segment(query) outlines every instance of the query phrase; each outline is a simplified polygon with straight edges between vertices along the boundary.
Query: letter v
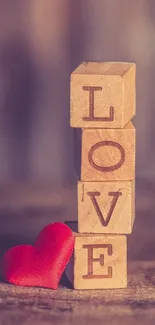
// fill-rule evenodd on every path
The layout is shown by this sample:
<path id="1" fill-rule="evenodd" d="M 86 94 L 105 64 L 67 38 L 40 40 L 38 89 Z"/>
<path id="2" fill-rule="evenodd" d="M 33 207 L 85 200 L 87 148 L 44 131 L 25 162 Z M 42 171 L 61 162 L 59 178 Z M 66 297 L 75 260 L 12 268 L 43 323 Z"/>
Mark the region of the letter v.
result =
<path id="1" fill-rule="evenodd" d="M 107 217 L 105 220 L 104 218 L 100 208 L 96 199 L 96 196 L 100 196 L 100 192 L 87 192 L 87 195 L 90 196 L 92 202 L 97 214 L 102 225 L 105 227 L 107 226 L 109 222 L 115 207 L 119 197 L 120 196 L 123 194 L 120 192 L 109 192 L 108 195 L 113 197 L 109 211 L 107 215 Z"/>

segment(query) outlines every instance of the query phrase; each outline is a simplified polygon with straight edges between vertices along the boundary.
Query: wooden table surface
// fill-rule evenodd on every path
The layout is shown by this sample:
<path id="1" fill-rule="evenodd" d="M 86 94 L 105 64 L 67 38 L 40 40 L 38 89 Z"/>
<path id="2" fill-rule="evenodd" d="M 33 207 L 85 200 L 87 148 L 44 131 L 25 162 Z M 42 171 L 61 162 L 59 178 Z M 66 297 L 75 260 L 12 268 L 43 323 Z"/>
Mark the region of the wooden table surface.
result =
<path id="1" fill-rule="evenodd" d="M 63 286 L 61 286 L 58 290 L 54 291 L 48 289 L 30 288 L 18 287 L 2 283 L 0 286 L 0 324 L 33 325 L 64 324 L 62 325 L 75 324 L 81 325 L 88 324 L 93 325 L 95 324 L 100 325 L 107 324 L 116 325 L 155 324 L 155 262 L 131 262 L 129 265 L 128 289 L 110 290 L 85 290 L 76 291 Z"/>
<path id="2" fill-rule="evenodd" d="M 35 288 L 27 288 L 14 286 L 0 282 L 0 324 L 9 325 L 18 324 L 22 325 L 75 324 L 105 324 L 116 325 L 155 324 L 155 211 L 155 184 L 144 180 L 137 182 L 137 190 L 136 203 L 137 209 L 135 226 L 133 232 L 128 238 L 128 288 L 119 290 L 95 290 L 75 291 L 70 288 L 64 276 L 61 285 L 57 291 L 47 289 Z M 26 186 L 20 185 L 16 186 L 12 185 L 0 189 L 0 216 L 1 220 L 0 235 L 0 243 L 1 255 L 7 248 L 16 244 L 25 243 L 33 243 L 37 234 L 43 226 L 50 222 L 57 220 L 61 221 L 70 220 L 76 220 L 76 192 L 75 188 L 52 189 L 51 187 L 43 186 Z"/>

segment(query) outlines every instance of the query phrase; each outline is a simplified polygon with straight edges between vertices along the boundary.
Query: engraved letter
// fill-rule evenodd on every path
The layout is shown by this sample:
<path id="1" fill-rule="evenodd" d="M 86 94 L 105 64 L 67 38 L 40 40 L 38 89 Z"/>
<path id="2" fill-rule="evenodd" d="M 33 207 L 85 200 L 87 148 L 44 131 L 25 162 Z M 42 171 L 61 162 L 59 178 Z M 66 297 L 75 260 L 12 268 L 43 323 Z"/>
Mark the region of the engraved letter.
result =
<path id="1" fill-rule="evenodd" d="M 88 249 L 88 273 L 85 275 L 83 275 L 84 280 L 85 279 L 99 279 L 108 278 L 112 278 L 112 267 L 110 266 L 108 266 L 107 270 L 107 274 L 103 274 L 97 275 L 93 274 L 93 263 L 95 262 L 99 262 L 100 266 L 104 266 L 104 254 L 100 254 L 99 258 L 93 258 L 93 249 L 102 248 L 107 249 L 109 257 L 110 256 L 112 255 L 112 245 L 110 244 L 93 244 L 91 245 L 83 245 L 83 249 L 84 248 Z"/>
<path id="2" fill-rule="evenodd" d="M 81 88 L 85 91 L 89 91 L 89 116 L 87 117 L 83 117 L 83 120 L 86 121 L 105 121 L 110 122 L 114 120 L 114 107 L 112 106 L 110 106 L 109 111 L 109 117 L 95 117 L 94 114 L 94 91 L 102 91 L 102 87 L 98 86 L 84 86 Z"/>
<path id="3" fill-rule="evenodd" d="M 100 208 L 97 201 L 96 196 L 100 196 L 100 192 L 87 192 L 87 195 L 90 196 L 92 202 L 98 216 L 101 223 L 103 227 L 105 227 L 107 226 L 109 222 L 115 207 L 119 197 L 120 196 L 123 194 L 120 192 L 109 192 L 108 194 L 109 196 L 113 196 L 112 203 L 111 201 L 111 206 L 107 215 L 107 217 L 105 220 L 104 218 Z"/>
<path id="4" fill-rule="evenodd" d="M 118 169 L 124 164 L 125 158 L 125 151 L 123 147 L 118 143 L 113 141 L 102 141 L 93 145 L 90 149 L 88 155 L 88 160 L 91 166 L 96 169 L 102 172 L 109 172 L 114 171 Z M 100 166 L 96 164 L 93 160 L 93 155 L 94 151 L 103 146 L 111 146 L 117 148 L 120 152 L 121 156 L 119 162 L 114 165 L 110 166 Z"/>

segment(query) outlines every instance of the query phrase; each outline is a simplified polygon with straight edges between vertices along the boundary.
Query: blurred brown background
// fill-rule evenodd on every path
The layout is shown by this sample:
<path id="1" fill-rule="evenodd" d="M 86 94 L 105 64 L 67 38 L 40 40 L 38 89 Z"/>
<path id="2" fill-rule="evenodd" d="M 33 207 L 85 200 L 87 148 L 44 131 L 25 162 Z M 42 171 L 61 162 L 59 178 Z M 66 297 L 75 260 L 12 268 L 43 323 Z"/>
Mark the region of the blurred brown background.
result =
<path id="1" fill-rule="evenodd" d="M 79 0 L 75 1 L 69 0 L 0 0 L 0 185 L 0 195 L 1 237 L 14 243 L 20 241 L 19 237 L 26 241 L 31 240 L 44 224 L 52 220 L 76 219 L 76 187 L 73 163 L 73 142 L 72 131 L 69 125 L 69 76 L 71 72 L 81 61 L 88 60 L 127 61 L 135 61 L 137 65 L 137 115 L 135 119 L 137 134 L 137 218 L 134 232 L 128 241 L 131 252 L 134 239 L 138 238 L 136 252 L 131 254 L 133 258 L 152 258 L 153 254 L 155 217 L 154 212 L 155 149 L 154 145 L 155 129 L 154 125 L 155 111 L 154 105 L 155 101 L 155 0 Z"/>

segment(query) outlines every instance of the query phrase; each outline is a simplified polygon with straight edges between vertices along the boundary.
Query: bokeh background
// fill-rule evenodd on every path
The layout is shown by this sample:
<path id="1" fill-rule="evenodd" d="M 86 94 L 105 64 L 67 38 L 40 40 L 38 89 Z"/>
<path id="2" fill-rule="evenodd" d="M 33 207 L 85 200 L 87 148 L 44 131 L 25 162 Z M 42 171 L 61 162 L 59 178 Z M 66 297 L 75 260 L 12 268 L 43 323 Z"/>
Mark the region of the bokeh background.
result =
<path id="1" fill-rule="evenodd" d="M 155 0 L 149 0 L 59 0 L 0 0 L 0 203 L 1 241 L 8 245 L 24 241 L 32 241 L 39 230 L 47 223 L 54 220 L 76 219 L 76 184 L 74 168 L 74 154 L 73 131 L 69 125 L 69 78 L 71 71 L 79 65 L 81 61 L 92 60 L 115 61 L 135 61 L 137 65 L 137 114 L 134 120 L 137 132 L 137 151 L 136 155 L 137 187 L 136 203 L 137 207 L 137 217 L 134 231 L 129 240 L 129 255 L 133 258 L 152 258 L 154 254 L 153 249 L 155 233 L 154 229 L 155 223 L 154 183 L 155 179 L 155 129 L 154 125 L 155 113 Z"/>

